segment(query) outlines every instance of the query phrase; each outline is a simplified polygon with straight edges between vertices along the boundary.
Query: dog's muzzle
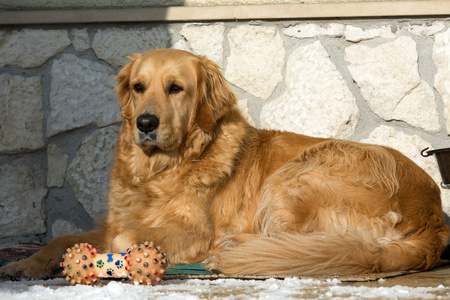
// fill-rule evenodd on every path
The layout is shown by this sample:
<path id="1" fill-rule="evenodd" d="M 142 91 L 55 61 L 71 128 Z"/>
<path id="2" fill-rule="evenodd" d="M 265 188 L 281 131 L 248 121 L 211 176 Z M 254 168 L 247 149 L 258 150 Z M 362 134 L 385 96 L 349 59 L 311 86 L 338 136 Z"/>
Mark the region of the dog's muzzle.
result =
<path id="1" fill-rule="evenodd" d="M 138 116 L 136 123 L 137 127 L 139 131 L 139 137 L 142 142 L 154 141 L 156 138 L 156 129 L 158 128 L 159 124 L 159 119 L 156 115 L 145 113 Z"/>
<path id="2" fill-rule="evenodd" d="M 157 116 L 151 114 L 145 113 L 146 114 L 141 114 L 137 119 L 137 126 L 140 132 L 147 134 L 154 131 L 154 130 L 158 128 L 159 124 L 159 120 Z"/>

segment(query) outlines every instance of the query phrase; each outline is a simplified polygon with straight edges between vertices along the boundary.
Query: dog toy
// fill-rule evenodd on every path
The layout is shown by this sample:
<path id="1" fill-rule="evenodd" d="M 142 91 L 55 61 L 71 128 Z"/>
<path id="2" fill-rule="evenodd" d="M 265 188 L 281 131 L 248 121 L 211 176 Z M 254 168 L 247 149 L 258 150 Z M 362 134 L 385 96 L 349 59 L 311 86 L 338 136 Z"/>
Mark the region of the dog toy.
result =
<path id="1" fill-rule="evenodd" d="M 69 283 L 76 284 L 80 284 L 91 285 L 97 282 L 102 278 L 128 278 L 132 283 L 136 284 L 153 285 L 161 281 L 165 272 L 165 268 L 167 264 L 167 260 L 160 247 L 154 247 L 153 243 L 146 242 L 139 245 L 134 244 L 128 249 L 126 253 L 99 253 L 98 249 L 87 243 L 75 244 L 72 248 L 68 248 L 63 256 L 64 261 L 59 265 L 65 269 L 61 273 Z"/>

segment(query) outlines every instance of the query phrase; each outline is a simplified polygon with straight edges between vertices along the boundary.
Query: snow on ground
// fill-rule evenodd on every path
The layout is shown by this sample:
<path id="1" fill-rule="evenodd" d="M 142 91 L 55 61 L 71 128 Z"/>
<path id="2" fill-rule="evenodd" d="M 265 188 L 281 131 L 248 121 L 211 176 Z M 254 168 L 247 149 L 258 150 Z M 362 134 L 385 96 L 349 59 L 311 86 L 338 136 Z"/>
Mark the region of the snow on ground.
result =
<path id="1" fill-rule="evenodd" d="M 409 287 L 405 286 L 383 287 L 349 286 L 343 285 L 338 279 L 323 281 L 307 279 L 289 278 L 282 280 L 273 279 L 263 280 L 248 280 L 228 279 L 206 280 L 193 279 L 187 280 L 167 280 L 155 286 L 144 286 L 132 285 L 126 281 L 108 280 L 102 281 L 102 286 L 70 285 L 62 278 L 43 281 L 22 281 L 14 282 L 10 281 L 0 282 L 0 299 L 43 299 L 47 300 L 58 299 L 113 299 L 123 300 L 146 299 L 189 299 L 274 299 L 278 300 L 285 299 L 359 299 L 363 298 L 370 299 L 450 299 L 450 288 L 441 285 L 436 287 Z"/>

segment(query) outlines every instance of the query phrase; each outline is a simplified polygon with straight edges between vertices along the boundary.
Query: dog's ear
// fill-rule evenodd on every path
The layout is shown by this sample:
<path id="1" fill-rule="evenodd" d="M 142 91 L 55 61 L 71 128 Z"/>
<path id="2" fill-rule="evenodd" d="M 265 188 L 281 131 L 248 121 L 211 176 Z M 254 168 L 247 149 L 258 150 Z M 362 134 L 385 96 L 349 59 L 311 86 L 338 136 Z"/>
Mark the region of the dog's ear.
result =
<path id="1" fill-rule="evenodd" d="M 199 86 L 199 99 L 196 112 L 196 121 L 198 125 L 203 131 L 210 132 L 214 130 L 217 122 L 237 101 L 236 96 L 230 88 L 225 78 L 224 78 L 218 65 L 210 60 L 202 56 L 198 56 L 200 63 Z"/>
<path id="2" fill-rule="evenodd" d="M 131 103 L 132 103 L 131 99 L 130 80 L 131 72 L 131 68 L 136 59 L 142 55 L 140 54 L 134 54 L 128 57 L 129 61 L 120 71 L 116 77 L 117 83 L 115 90 L 118 97 L 120 107 L 121 111 L 121 116 L 127 119 L 131 118 L 132 110 Z"/>

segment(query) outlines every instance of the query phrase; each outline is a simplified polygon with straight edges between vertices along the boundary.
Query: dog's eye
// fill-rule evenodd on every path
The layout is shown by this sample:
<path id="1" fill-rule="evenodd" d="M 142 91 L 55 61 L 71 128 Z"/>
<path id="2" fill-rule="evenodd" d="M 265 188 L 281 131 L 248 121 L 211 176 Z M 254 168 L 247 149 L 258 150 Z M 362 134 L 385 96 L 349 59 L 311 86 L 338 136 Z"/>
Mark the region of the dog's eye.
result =
<path id="1" fill-rule="evenodd" d="M 134 91 L 138 93 L 142 93 L 144 90 L 144 88 L 142 84 L 140 83 L 136 83 L 133 87 Z"/>
<path id="2" fill-rule="evenodd" d="M 170 86 L 169 93 L 178 93 L 184 90 L 179 86 L 175 84 L 174 84 Z"/>

